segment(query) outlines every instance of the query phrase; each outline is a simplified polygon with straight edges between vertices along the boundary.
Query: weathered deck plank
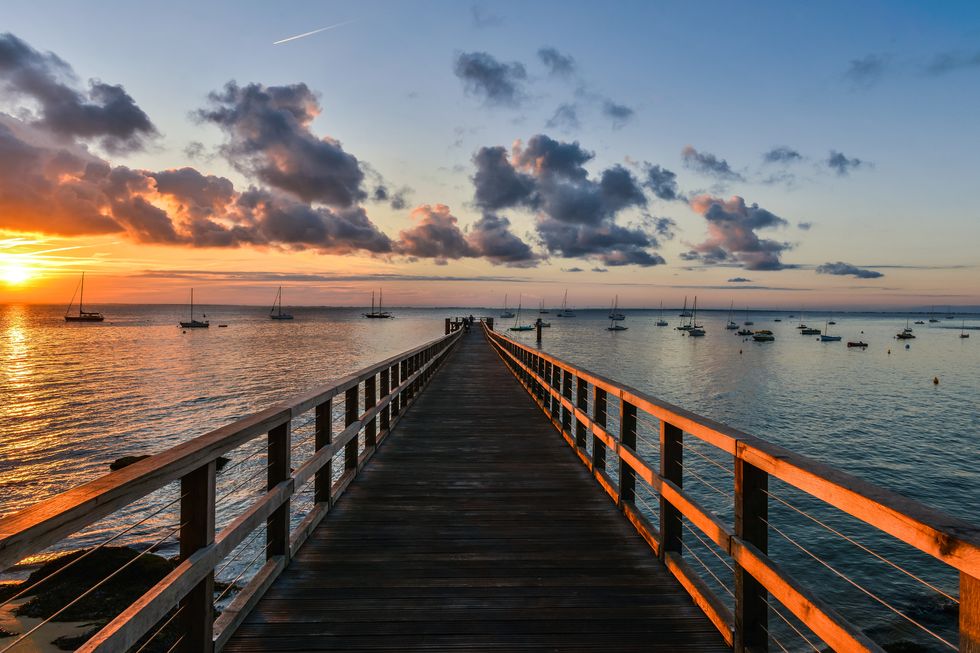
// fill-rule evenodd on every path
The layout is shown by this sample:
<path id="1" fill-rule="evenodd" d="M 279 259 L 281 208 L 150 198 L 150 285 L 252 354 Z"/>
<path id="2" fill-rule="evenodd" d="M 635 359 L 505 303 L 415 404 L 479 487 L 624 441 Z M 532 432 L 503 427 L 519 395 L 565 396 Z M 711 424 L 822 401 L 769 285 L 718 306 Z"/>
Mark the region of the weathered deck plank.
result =
<path id="1" fill-rule="evenodd" d="M 408 650 L 729 651 L 713 626 L 596 485 L 574 455 L 477 332 L 470 333 L 399 424 L 395 432 L 307 542 L 231 640 L 225 651 Z"/>

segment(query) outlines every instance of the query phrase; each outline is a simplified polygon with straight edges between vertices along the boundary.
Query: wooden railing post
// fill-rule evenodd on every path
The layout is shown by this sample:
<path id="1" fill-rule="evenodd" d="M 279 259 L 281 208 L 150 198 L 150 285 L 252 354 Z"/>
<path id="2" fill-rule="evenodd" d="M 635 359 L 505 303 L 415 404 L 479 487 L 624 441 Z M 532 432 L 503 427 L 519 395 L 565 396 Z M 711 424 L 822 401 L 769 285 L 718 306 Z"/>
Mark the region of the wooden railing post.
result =
<path id="1" fill-rule="evenodd" d="M 181 478 L 179 557 L 184 561 L 197 550 L 213 543 L 215 532 L 215 490 L 216 466 L 213 462 L 198 468 Z M 188 652 L 213 650 L 214 594 L 214 574 L 213 569 L 206 577 L 191 589 L 181 602 L 182 650 Z"/>
<path id="2" fill-rule="evenodd" d="M 291 473 L 291 449 L 290 422 L 287 422 L 270 430 L 268 434 L 268 455 L 267 490 L 270 490 L 283 481 L 287 480 Z M 266 558 L 270 559 L 277 556 L 282 556 L 288 560 L 289 554 L 290 514 L 290 501 L 288 498 L 281 506 L 274 511 L 267 520 L 267 545 Z"/>
<path id="3" fill-rule="evenodd" d="M 576 406 L 583 414 L 588 415 L 588 384 L 581 376 L 575 376 L 576 396 Z M 586 451 L 587 445 L 587 434 L 586 425 L 580 419 L 576 419 L 575 440 L 577 448 L 582 451 Z"/>
<path id="4" fill-rule="evenodd" d="M 743 460 L 741 455 L 742 443 L 738 442 L 735 463 L 735 504 L 734 508 L 735 524 L 735 535 L 756 548 L 764 554 L 768 554 L 768 496 L 768 474 Z M 767 593 L 764 587 L 736 563 L 735 572 L 735 652 L 740 653 L 750 650 L 768 650 L 768 618 Z"/>
<path id="5" fill-rule="evenodd" d="M 560 391 L 561 385 L 561 380 L 562 370 L 558 365 L 551 364 L 551 371 L 550 384 L 553 389 Z M 553 420 L 561 423 L 561 402 L 554 394 L 550 393 L 552 401 L 552 408 L 551 415 Z"/>
<path id="6" fill-rule="evenodd" d="M 397 363 L 391 367 L 391 386 L 393 390 L 399 386 L 401 382 L 401 364 Z M 392 419 L 398 416 L 400 412 L 401 402 L 401 394 L 400 392 L 394 396 L 390 404 L 390 413 Z"/>
<path id="7" fill-rule="evenodd" d="M 332 442 L 332 400 L 328 399 L 315 407 L 315 449 L 319 450 L 328 445 Z M 315 474 L 314 487 L 314 502 L 330 504 L 331 500 L 332 472 L 332 458 L 323 465 Z"/>
<path id="8" fill-rule="evenodd" d="M 960 651 L 966 653 L 980 653 L 980 580 L 961 571 L 960 575 L 959 610 Z"/>
<path id="9" fill-rule="evenodd" d="M 358 421 L 359 387 L 356 385 L 347 390 L 345 394 L 345 428 Z M 359 438 L 356 434 L 345 446 L 344 463 L 345 469 L 345 473 L 351 473 L 356 472 L 358 457 L 358 442 Z"/>
<path id="10" fill-rule="evenodd" d="M 381 432 L 385 434 L 390 430 L 391 416 L 391 410 L 392 402 L 384 406 L 380 411 L 379 426 Z M 380 381 L 380 392 L 382 397 L 387 397 L 391 391 L 391 381 L 390 368 L 385 368 L 379 373 Z"/>
<path id="11" fill-rule="evenodd" d="M 375 406 L 377 402 L 377 377 L 373 375 L 364 381 L 364 406 L 365 412 Z M 370 419 L 365 427 L 365 448 L 370 449 L 375 447 L 377 443 L 377 417 Z"/>
<path id="12" fill-rule="evenodd" d="M 570 371 L 566 370 L 561 370 L 562 386 L 561 388 L 562 396 L 571 403 L 572 397 L 572 375 Z M 572 409 L 562 406 L 562 428 L 563 432 L 568 433 L 571 437 L 572 431 Z"/>
<path id="13" fill-rule="evenodd" d="M 660 425 L 660 473 L 663 478 L 682 488 L 683 484 L 683 430 L 665 421 L 661 420 Z M 683 528 L 681 512 L 661 495 L 659 503 L 660 511 L 660 527 L 662 543 L 660 557 L 664 558 L 667 552 L 681 553 Z"/>
<path id="14" fill-rule="evenodd" d="M 636 406 L 621 399 L 620 404 L 620 443 L 635 451 L 637 446 L 637 410 Z M 635 470 L 620 457 L 619 472 L 619 497 L 620 503 L 633 503 L 635 499 Z"/>
<path id="15" fill-rule="evenodd" d="M 593 389 L 593 420 L 596 425 L 604 429 L 606 428 L 608 415 L 607 410 L 607 391 L 594 384 Z M 605 470 L 606 462 L 606 455 L 605 444 L 600 440 L 593 436 L 593 446 L 592 461 L 594 470 Z"/>

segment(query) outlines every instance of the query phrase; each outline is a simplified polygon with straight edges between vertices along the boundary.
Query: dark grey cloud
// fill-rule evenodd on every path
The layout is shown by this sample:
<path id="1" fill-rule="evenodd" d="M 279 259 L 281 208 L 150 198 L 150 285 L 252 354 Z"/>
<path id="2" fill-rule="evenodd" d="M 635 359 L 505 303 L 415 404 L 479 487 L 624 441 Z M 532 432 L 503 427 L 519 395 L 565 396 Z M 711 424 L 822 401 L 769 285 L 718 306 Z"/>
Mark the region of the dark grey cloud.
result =
<path id="1" fill-rule="evenodd" d="M 684 198 L 679 192 L 676 180 L 676 173 L 658 165 L 652 165 L 646 162 L 643 166 L 645 177 L 643 185 L 651 191 L 657 198 L 668 201 L 683 200 Z"/>
<path id="2" fill-rule="evenodd" d="M 869 163 L 857 158 L 849 158 L 840 152 L 832 150 L 829 155 L 826 161 L 826 165 L 835 171 L 838 176 L 848 176 L 851 171 L 870 165 Z"/>
<path id="3" fill-rule="evenodd" d="M 725 181 L 744 181 L 744 177 L 733 170 L 727 161 L 707 152 L 700 152 L 688 144 L 681 152 L 685 167 L 715 178 Z"/>
<path id="4" fill-rule="evenodd" d="M 953 52 L 941 53 L 935 56 L 925 68 L 925 72 L 930 75 L 939 76 L 959 70 L 980 67 L 980 50 L 971 54 L 959 52 Z"/>
<path id="5" fill-rule="evenodd" d="M 801 221 L 797 223 L 797 227 L 801 230 L 805 231 L 809 231 L 813 226 L 813 222 Z"/>
<path id="6" fill-rule="evenodd" d="M 888 65 L 888 61 L 884 56 L 876 54 L 869 54 L 861 58 L 851 60 L 844 74 L 844 78 L 854 86 L 867 88 L 877 83 L 882 77 L 886 71 Z"/>
<path id="7" fill-rule="evenodd" d="M 658 241 L 647 232 L 640 228 L 622 226 L 608 222 L 596 226 L 568 224 L 548 217 L 540 218 L 537 225 L 538 234 L 548 251 L 568 258 L 588 258 L 595 259 L 608 266 L 637 265 L 647 267 L 665 263 L 664 258 L 648 249 L 658 246 Z"/>
<path id="8" fill-rule="evenodd" d="M 595 267 L 591 268 L 592 273 L 593 272 L 602 273 L 608 272 L 608 269 L 600 267 Z"/>
<path id="9" fill-rule="evenodd" d="M 560 52 L 556 49 L 552 47 L 542 47 L 537 53 L 540 60 L 546 67 L 550 75 L 562 77 L 569 77 L 575 73 L 576 69 L 576 64 L 574 58 Z"/>
<path id="10" fill-rule="evenodd" d="M 788 164 L 802 161 L 803 157 L 799 152 L 794 149 L 784 146 L 775 147 L 764 153 L 762 157 L 764 163 L 769 163 Z"/>
<path id="11" fill-rule="evenodd" d="M 507 218 L 493 214 L 487 213 L 470 226 L 467 236 L 467 240 L 474 253 L 496 265 L 504 265 L 512 267 L 533 267 L 537 265 L 545 258 L 541 255 L 534 252 L 530 246 L 510 230 L 510 222 Z"/>
<path id="12" fill-rule="evenodd" d="M 693 250 L 682 255 L 683 260 L 698 260 L 707 264 L 737 264 L 749 270 L 780 270 L 789 267 L 781 261 L 781 254 L 792 247 L 789 243 L 762 238 L 757 234 L 757 230 L 788 226 L 786 220 L 754 204 L 747 205 L 742 197 L 734 196 L 727 201 L 706 195 L 691 199 L 691 205 L 694 210 L 704 216 L 707 222 L 708 238 L 702 243 L 694 246 Z"/>
<path id="13" fill-rule="evenodd" d="M 364 187 L 365 173 L 356 157 L 344 150 L 340 142 L 330 137 L 319 138 L 309 128 L 321 109 L 315 94 L 304 84 L 268 87 L 258 84 L 239 85 L 230 81 L 223 89 L 209 94 L 209 107 L 196 112 L 199 118 L 222 128 L 228 139 L 220 151 L 236 169 L 271 186 L 290 193 L 307 202 L 317 201 L 336 208 L 351 208 L 368 197 Z"/>
<path id="14" fill-rule="evenodd" d="M 463 52 L 456 55 L 454 66 L 454 73 L 462 81 L 467 92 L 482 99 L 488 105 L 509 106 L 513 107 L 519 105 L 525 97 L 524 85 L 527 78 L 526 68 L 519 62 L 504 63 L 485 52 Z"/>
<path id="15" fill-rule="evenodd" d="M 572 267 L 570 268 L 562 268 L 563 273 L 564 272 L 574 273 L 583 272 L 583 268 L 577 267 Z"/>
<path id="16" fill-rule="evenodd" d="M 574 131 L 579 129 L 580 125 L 577 106 L 573 104 L 562 103 L 555 111 L 551 118 L 546 122 L 546 126 L 551 129 L 559 129 L 566 132 Z"/>
<path id="17" fill-rule="evenodd" d="M 507 150 L 502 146 L 481 147 L 474 156 L 473 160 L 476 170 L 472 179 L 475 189 L 475 204 L 484 209 L 490 211 L 519 206 L 534 205 L 533 197 L 536 189 L 536 179 L 530 175 L 517 171 L 508 158 Z"/>
<path id="18" fill-rule="evenodd" d="M 876 271 L 862 268 L 843 262 L 839 261 L 837 262 L 830 262 L 819 265 L 816 269 L 816 273 L 821 274 L 843 276 L 852 276 L 856 278 L 868 279 L 884 277 L 884 274 Z"/>
<path id="19" fill-rule="evenodd" d="M 613 128 L 617 129 L 621 128 L 631 120 L 635 114 L 635 110 L 628 106 L 606 99 L 602 105 L 602 113 L 611 120 Z"/>
<path id="20" fill-rule="evenodd" d="M 156 136 L 158 132 L 149 118 L 122 86 L 91 80 L 87 90 L 79 90 L 76 76 L 71 66 L 53 53 L 39 51 L 13 34 L 4 33 L 0 35 L 0 89 L 9 97 L 27 97 L 37 104 L 37 113 L 28 119 L 32 124 L 60 136 L 96 142 L 108 151 L 116 153 L 142 149 L 149 138 Z"/>
<path id="21" fill-rule="evenodd" d="M 747 278 L 741 277 L 735 277 L 728 279 L 729 284 L 730 283 L 749 283 L 753 280 Z"/>
<path id="22" fill-rule="evenodd" d="M 390 189 L 384 182 L 380 182 L 374 189 L 371 194 L 372 201 L 381 202 L 388 202 L 391 208 L 395 210 L 404 210 L 408 205 L 408 196 L 413 191 L 409 187 L 404 187 L 394 190 Z"/>
<path id="23" fill-rule="evenodd" d="M 451 214 L 448 205 L 436 204 L 438 205 L 422 205 L 412 210 L 412 216 L 417 223 L 414 227 L 400 232 L 398 241 L 395 246 L 396 252 L 410 257 L 433 258 L 437 264 L 444 265 L 450 259 L 456 259 L 473 256 L 473 252 L 463 233 L 458 226 L 458 219 Z"/>

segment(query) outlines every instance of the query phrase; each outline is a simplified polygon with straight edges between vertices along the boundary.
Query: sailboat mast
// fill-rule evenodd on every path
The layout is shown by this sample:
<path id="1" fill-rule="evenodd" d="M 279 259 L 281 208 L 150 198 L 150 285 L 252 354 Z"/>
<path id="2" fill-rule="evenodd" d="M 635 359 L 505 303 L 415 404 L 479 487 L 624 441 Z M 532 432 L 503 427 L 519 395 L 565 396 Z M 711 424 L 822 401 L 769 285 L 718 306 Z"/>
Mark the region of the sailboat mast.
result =
<path id="1" fill-rule="evenodd" d="M 82 274 L 80 293 L 79 314 L 80 316 L 83 311 L 84 299 L 84 271 Z"/>

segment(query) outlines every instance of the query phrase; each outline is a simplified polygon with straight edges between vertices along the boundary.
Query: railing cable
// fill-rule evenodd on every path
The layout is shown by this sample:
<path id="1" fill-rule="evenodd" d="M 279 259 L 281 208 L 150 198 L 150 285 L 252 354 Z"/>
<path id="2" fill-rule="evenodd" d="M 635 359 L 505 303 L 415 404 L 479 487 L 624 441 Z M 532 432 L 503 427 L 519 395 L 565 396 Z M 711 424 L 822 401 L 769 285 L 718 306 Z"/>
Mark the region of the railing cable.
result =
<path id="1" fill-rule="evenodd" d="M 158 628 L 154 632 L 135 653 L 143 653 L 158 635 L 162 633 L 164 629 L 172 623 L 180 614 L 184 610 L 184 606 L 181 606 Z"/>
<path id="2" fill-rule="evenodd" d="M 801 631 L 785 616 L 774 605 L 764 598 L 760 597 L 767 606 L 801 638 L 817 653 L 821 653 L 820 649 Z"/>

